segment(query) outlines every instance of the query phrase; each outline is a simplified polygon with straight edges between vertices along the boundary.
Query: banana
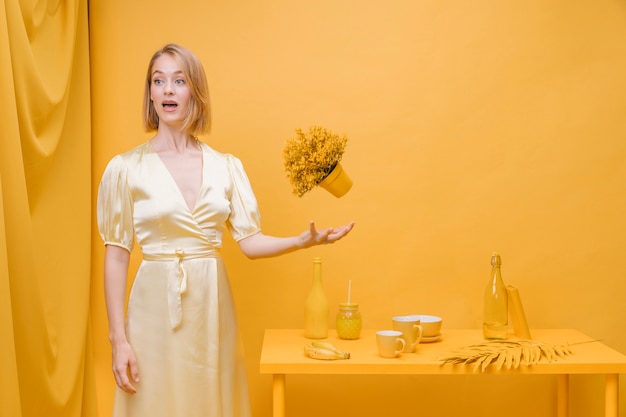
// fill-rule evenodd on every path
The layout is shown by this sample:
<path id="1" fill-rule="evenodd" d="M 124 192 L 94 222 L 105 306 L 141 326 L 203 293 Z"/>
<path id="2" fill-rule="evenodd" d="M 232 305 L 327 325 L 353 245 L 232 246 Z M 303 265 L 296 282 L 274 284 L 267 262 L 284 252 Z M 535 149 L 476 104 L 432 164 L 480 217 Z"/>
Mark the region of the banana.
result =
<path id="1" fill-rule="evenodd" d="M 329 360 L 348 359 L 350 358 L 350 354 L 342 351 L 331 344 L 327 342 L 322 342 L 314 341 L 304 347 L 304 352 L 305 356 L 315 359 Z"/>
<path id="2" fill-rule="evenodd" d="M 310 343 L 314 346 L 314 347 L 324 349 L 330 350 L 336 353 L 340 358 L 347 359 L 350 357 L 350 354 L 339 349 L 331 343 L 319 341 L 314 341 Z"/>

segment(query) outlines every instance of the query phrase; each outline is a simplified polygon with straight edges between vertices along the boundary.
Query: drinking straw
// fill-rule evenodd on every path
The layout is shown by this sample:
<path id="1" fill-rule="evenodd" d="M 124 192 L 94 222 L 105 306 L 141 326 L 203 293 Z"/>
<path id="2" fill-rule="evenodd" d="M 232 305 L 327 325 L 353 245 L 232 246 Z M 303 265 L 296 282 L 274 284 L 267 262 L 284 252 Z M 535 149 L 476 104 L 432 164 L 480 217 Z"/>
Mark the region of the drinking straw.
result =
<path id="1" fill-rule="evenodd" d="M 347 303 L 350 304 L 351 287 L 351 280 L 349 280 L 348 291 L 348 296 Z"/>

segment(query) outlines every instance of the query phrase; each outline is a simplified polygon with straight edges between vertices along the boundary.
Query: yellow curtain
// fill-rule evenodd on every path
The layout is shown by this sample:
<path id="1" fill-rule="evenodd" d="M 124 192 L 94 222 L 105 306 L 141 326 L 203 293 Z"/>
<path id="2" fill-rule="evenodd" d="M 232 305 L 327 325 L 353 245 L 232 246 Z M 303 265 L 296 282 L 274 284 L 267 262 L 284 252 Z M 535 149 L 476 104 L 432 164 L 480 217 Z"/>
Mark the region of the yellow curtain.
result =
<path id="1" fill-rule="evenodd" d="M 91 165 L 89 59 L 87 0 L 0 0 L 0 87 L 3 93 L 3 103 L 0 120 L 0 329 L 3 339 L 0 349 L 0 417 L 49 417 L 96 416 L 96 405 L 89 316 L 90 270 L 91 199 L 90 171 Z"/>

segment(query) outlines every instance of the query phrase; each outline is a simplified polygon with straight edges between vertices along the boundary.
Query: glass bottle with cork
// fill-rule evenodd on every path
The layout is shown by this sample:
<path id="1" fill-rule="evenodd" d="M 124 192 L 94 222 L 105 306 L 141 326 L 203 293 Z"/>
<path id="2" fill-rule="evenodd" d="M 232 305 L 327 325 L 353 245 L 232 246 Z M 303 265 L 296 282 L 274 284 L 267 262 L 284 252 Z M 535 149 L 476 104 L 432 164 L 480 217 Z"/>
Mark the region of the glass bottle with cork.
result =
<path id="1" fill-rule="evenodd" d="M 493 253 L 491 259 L 491 274 L 490 279 L 485 289 L 484 298 L 483 327 L 483 334 L 485 339 L 498 340 L 503 340 L 507 338 L 508 312 L 508 306 L 507 291 L 501 275 L 501 256 L 497 253 Z"/>

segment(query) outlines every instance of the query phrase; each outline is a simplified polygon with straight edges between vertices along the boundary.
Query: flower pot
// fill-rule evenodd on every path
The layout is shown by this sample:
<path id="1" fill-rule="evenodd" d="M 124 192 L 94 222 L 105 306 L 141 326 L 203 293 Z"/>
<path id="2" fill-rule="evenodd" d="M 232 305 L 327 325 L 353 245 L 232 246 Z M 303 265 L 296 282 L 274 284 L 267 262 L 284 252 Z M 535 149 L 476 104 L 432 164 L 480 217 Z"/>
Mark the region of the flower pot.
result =
<path id="1" fill-rule="evenodd" d="M 318 185 L 325 189 L 338 198 L 342 196 L 349 191 L 352 186 L 352 181 L 339 162 L 335 167 Z"/>

